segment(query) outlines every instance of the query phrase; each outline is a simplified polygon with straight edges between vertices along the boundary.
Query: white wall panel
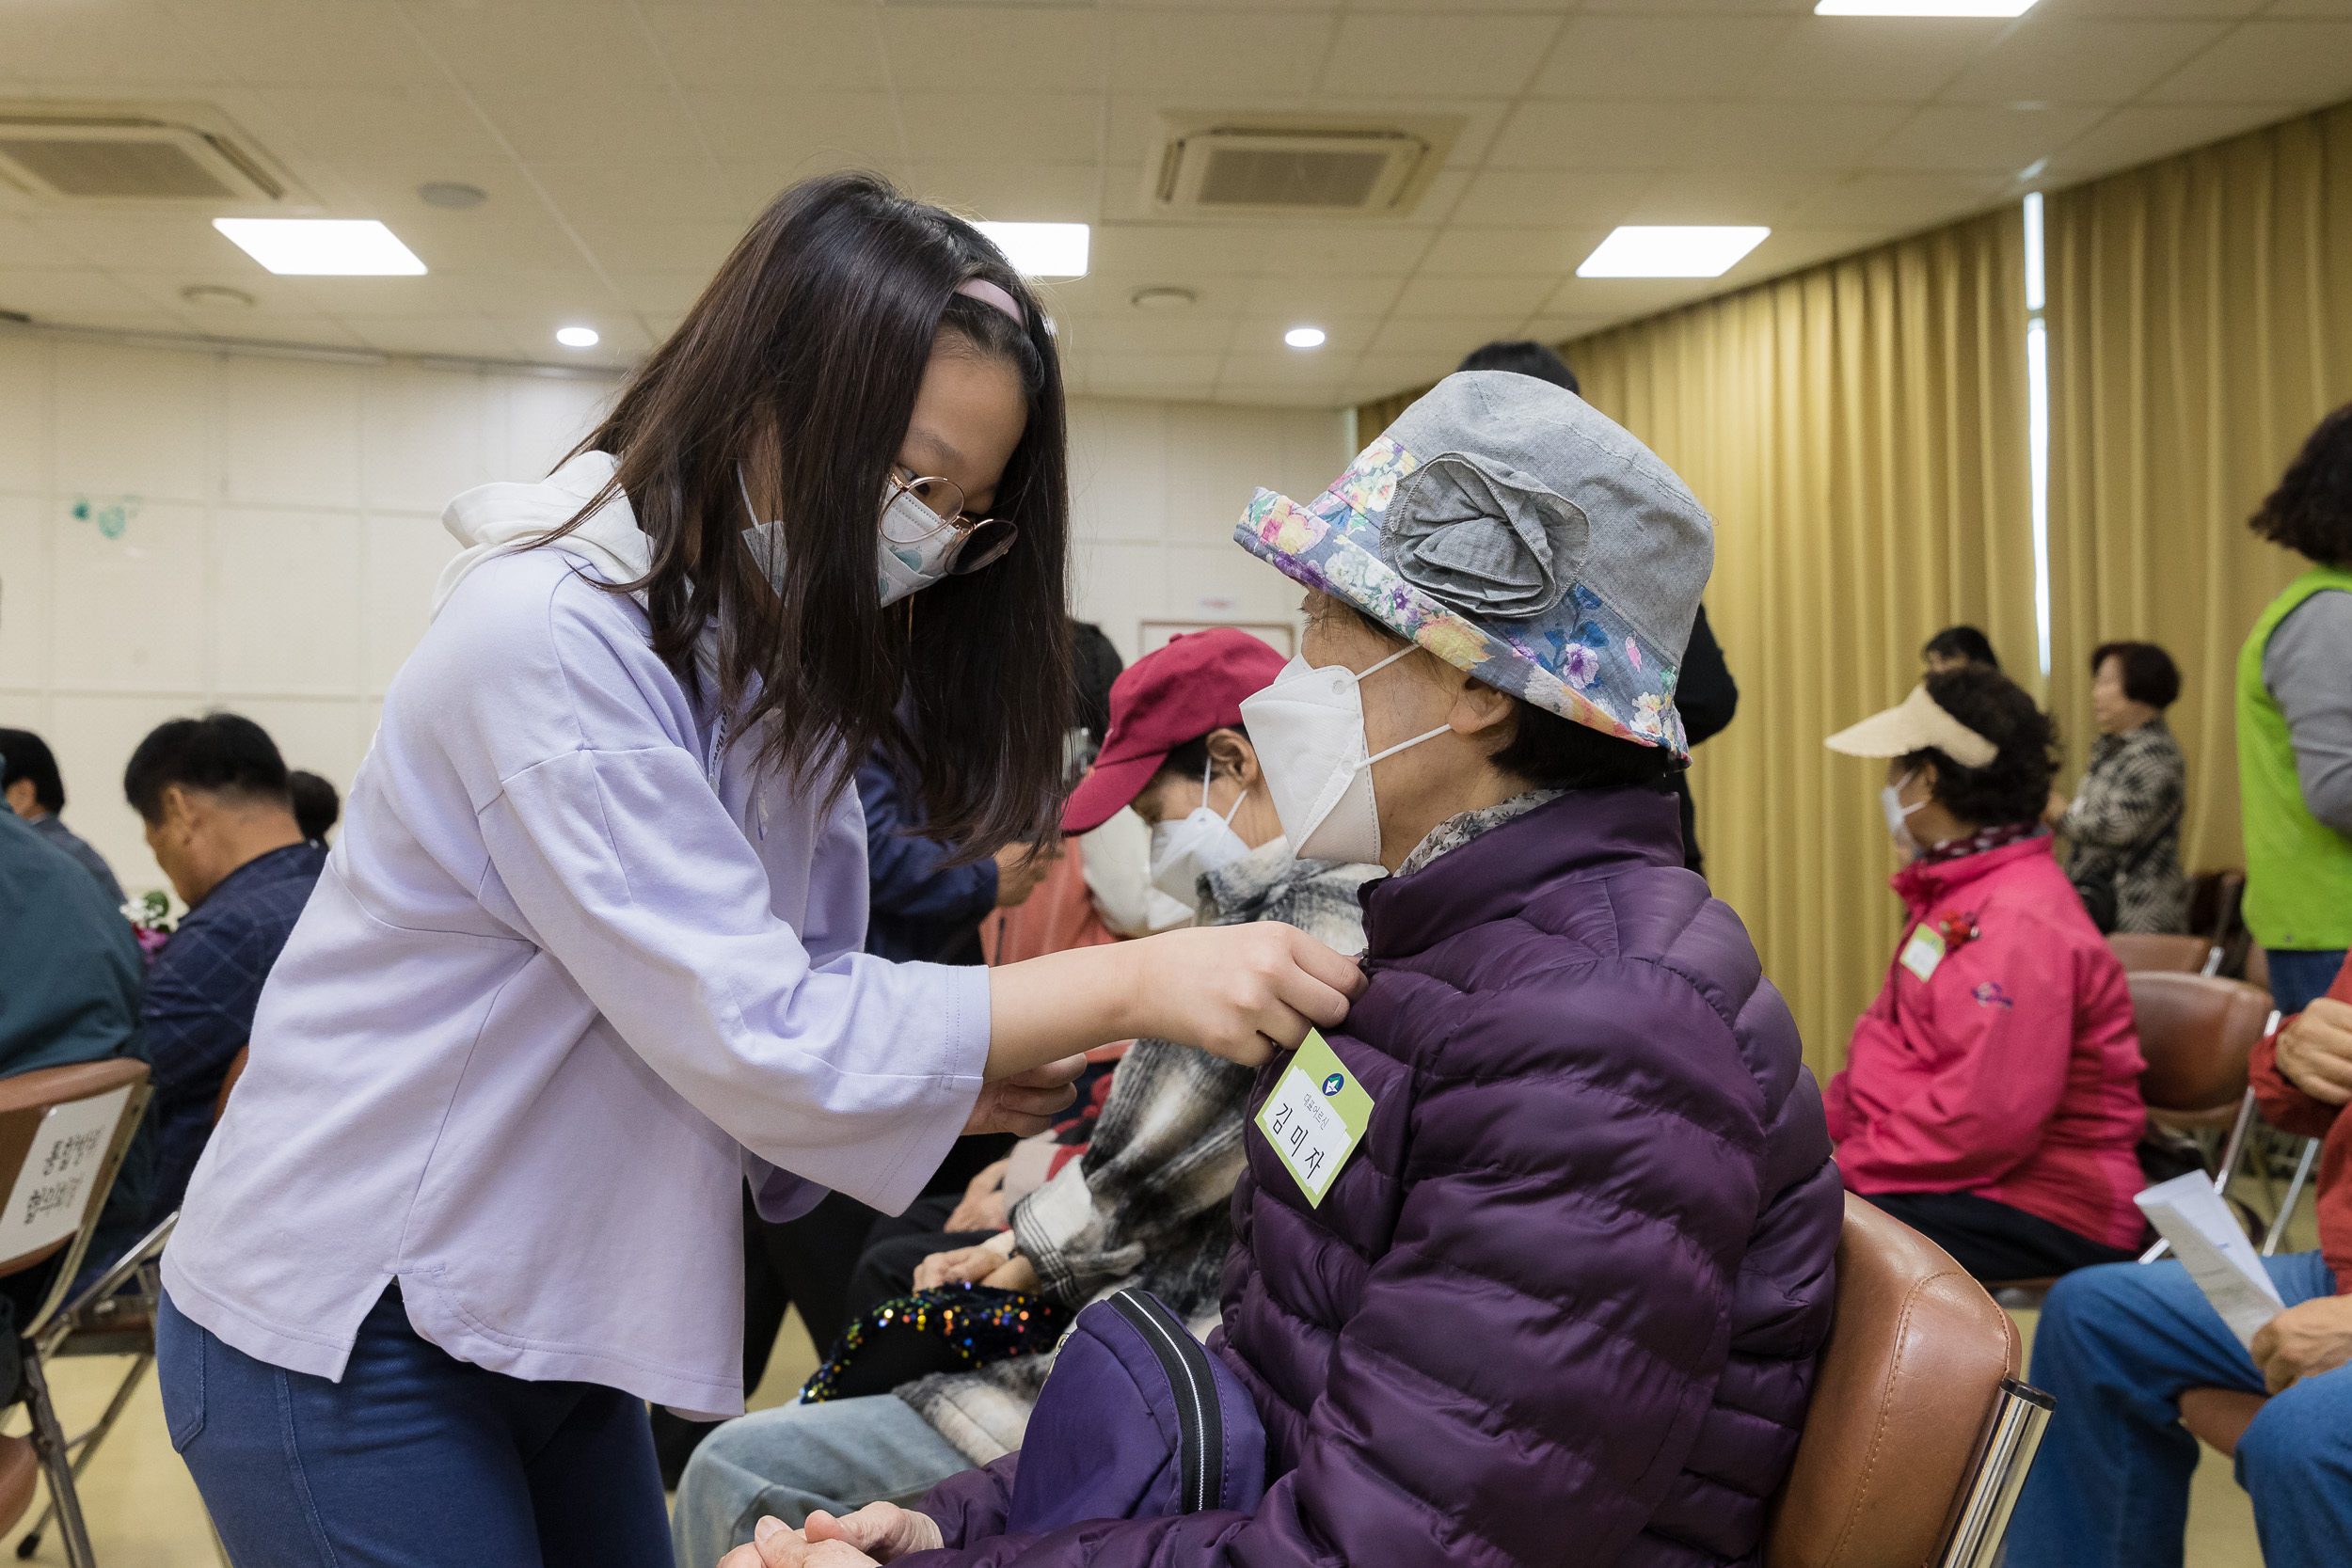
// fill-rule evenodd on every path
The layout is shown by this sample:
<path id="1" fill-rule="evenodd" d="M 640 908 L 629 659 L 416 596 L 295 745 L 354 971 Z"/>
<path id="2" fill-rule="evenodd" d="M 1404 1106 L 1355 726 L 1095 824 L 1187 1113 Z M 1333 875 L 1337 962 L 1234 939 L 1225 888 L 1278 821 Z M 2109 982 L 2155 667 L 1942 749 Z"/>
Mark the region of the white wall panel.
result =
<path id="1" fill-rule="evenodd" d="M 55 463 L 51 481 L 59 491 L 108 501 L 131 495 L 147 500 L 208 501 L 207 449 L 218 388 L 218 359 L 210 356 L 70 342 L 54 344 Z"/>

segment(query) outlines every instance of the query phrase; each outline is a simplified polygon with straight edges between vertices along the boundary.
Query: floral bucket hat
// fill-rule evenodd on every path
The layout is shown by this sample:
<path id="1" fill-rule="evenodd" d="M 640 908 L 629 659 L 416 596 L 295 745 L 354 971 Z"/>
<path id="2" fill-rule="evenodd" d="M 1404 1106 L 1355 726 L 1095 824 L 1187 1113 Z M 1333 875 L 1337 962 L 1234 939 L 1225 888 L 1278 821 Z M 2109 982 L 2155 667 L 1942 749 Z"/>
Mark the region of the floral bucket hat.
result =
<path id="1" fill-rule="evenodd" d="M 1509 372 L 1454 373 L 1405 411 L 1327 490 L 1306 505 L 1260 488 L 1236 529 L 1237 543 L 1307 587 L 1330 594 L 1486 684 L 1587 727 L 1688 757 L 1688 741 L 1673 699 L 1684 650 L 1712 561 L 1712 520 L 1675 473 L 1631 435 L 1565 389 Z"/>

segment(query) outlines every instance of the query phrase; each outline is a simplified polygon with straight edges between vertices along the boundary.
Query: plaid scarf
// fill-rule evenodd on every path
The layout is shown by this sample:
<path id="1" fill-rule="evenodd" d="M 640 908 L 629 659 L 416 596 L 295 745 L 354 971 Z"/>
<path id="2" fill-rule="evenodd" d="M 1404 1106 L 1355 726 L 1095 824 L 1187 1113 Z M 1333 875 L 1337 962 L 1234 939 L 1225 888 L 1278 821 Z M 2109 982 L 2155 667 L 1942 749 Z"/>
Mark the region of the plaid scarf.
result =
<path id="1" fill-rule="evenodd" d="M 1920 852 L 1912 864 L 1936 864 L 1985 852 L 2048 832 L 2038 821 L 2025 821 L 1994 825 L 1980 830 L 1974 835 L 1944 841 Z"/>

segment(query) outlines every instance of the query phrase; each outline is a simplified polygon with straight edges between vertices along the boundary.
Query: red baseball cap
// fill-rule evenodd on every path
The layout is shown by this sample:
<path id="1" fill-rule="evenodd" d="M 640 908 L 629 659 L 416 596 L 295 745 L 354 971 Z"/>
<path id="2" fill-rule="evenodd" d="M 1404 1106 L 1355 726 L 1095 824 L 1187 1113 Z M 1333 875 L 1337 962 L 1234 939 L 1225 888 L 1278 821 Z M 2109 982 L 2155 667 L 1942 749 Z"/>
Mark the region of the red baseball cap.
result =
<path id="1" fill-rule="evenodd" d="M 1092 831 L 1131 803 L 1152 780 L 1172 750 L 1219 728 L 1241 728 L 1240 702 L 1269 685 L 1286 665 L 1285 657 L 1253 635 L 1229 626 L 1175 636 L 1166 645 L 1132 664 L 1115 681 L 1110 691 L 1108 732 L 1095 763 L 1066 803 L 1061 830 L 1070 835 Z"/>

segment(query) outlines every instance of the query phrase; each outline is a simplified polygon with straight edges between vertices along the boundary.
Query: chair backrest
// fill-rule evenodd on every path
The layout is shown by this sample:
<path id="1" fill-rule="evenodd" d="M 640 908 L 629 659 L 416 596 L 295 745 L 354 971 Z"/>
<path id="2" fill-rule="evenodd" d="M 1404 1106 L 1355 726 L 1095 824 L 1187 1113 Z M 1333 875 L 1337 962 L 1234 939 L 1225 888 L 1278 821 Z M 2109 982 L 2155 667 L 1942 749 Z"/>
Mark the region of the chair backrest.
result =
<path id="1" fill-rule="evenodd" d="M 2147 1065 L 2139 1080 L 2143 1099 L 2151 1108 L 2172 1111 L 2210 1110 L 2237 1102 L 2247 1090 L 2249 1053 L 2263 1037 L 2271 1007 L 2269 993 L 2251 985 L 2215 976 L 2162 972 L 2137 972 L 2127 974 L 2141 1053 Z"/>
<path id="2" fill-rule="evenodd" d="M 1773 1503 L 1764 1560 L 1770 1568 L 1917 1568 L 1934 1560 L 1976 1474 L 1981 1444 L 2006 1382 L 2019 1371 L 2021 1345 L 2012 1321 L 1956 1262 L 1920 1234 L 1849 1193 L 1836 1263 L 1836 1313 L 1789 1478 Z"/>
<path id="3" fill-rule="evenodd" d="M 114 1059 L 50 1068 L 0 1079 L 0 1191 L 8 1206 L 0 1212 L 0 1276 L 17 1274 L 68 1249 L 76 1254 L 63 1273 L 70 1274 L 106 1198 L 149 1097 L 149 1068 L 136 1060 Z M 20 1321 L 18 1333 L 32 1333 L 36 1321 Z"/>
<path id="4" fill-rule="evenodd" d="M 2127 973 L 2154 972 L 2201 974 L 2212 953 L 2212 943 L 2199 936 L 2121 932 L 2109 935 L 2106 942 Z"/>
<path id="5" fill-rule="evenodd" d="M 2242 901 L 2246 881 L 2243 870 L 2231 868 L 2199 873 L 2189 880 L 2190 894 L 2188 922 L 2191 931 L 2201 933 L 2213 943 L 2228 943 L 2243 930 Z"/>

